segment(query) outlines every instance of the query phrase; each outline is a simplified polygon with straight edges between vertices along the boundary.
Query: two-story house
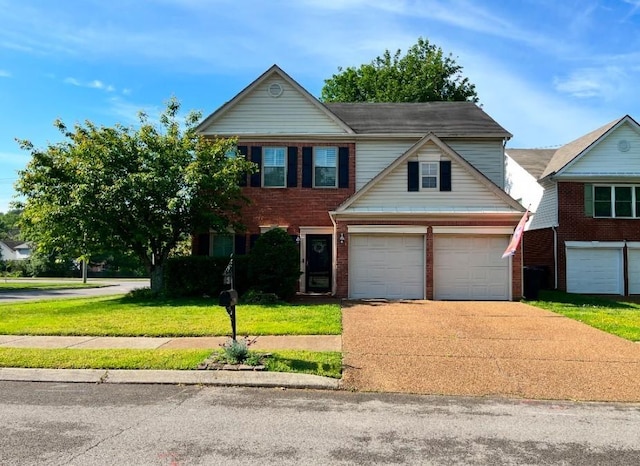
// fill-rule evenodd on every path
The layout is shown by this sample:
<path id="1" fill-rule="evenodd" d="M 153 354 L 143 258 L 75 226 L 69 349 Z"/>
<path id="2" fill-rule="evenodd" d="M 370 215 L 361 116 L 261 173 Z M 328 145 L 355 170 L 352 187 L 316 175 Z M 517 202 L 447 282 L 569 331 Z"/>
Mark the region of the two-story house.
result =
<path id="1" fill-rule="evenodd" d="M 328 293 L 348 298 L 518 300 L 521 295 L 521 253 L 507 259 L 501 257 L 524 209 L 503 190 L 505 177 L 504 146 L 511 135 L 472 102 L 392 103 L 322 103 L 275 65 L 201 123 L 198 132 L 207 137 L 238 137 L 238 150 L 258 165 L 259 171 L 244 180 L 243 194 L 252 202 L 242 211 L 246 234 L 198 236 L 194 250 L 202 254 L 247 253 L 260 233 L 275 227 L 286 229 L 300 246 L 301 260 L 300 292 Z"/>
<path id="2" fill-rule="evenodd" d="M 611 122 L 555 150 L 527 150 L 507 149 L 508 191 L 526 205 L 530 203 L 535 214 L 531 217 L 524 235 L 523 250 L 525 266 L 544 266 L 549 272 L 550 286 L 564 291 L 577 293 L 631 295 L 640 293 L 640 126 L 628 115 Z"/>

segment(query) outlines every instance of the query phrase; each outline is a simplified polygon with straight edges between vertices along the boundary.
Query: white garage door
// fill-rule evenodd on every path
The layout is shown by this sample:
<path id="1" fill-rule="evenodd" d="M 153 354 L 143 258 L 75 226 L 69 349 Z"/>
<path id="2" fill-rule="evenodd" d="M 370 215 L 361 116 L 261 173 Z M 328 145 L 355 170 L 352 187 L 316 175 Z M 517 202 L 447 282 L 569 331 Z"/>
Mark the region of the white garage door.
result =
<path id="1" fill-rule="evenodd" d="M 567 247 L 566 253 L 567 292 L 573 293 L 596 294 L 623 294 L 622 249 L 592 248 L 579 248 Z"/>
<path id="2" fill-rule="evenodd" d="M 425 268 L 424 235 L 376 235 L 350 234 L 349 239 L 349 296 L 354 299 L 375 298 L 398 299 L 424 299 Z"/>
<path id="3" fill-rule="evenodd" d="M 501 258 L 509 242 L 509 236 L 484 235 L 480 236 L 445 236 L 437 235 L 434 239 L 434 298 L 438 300 L 510 300 L 510 260 Z"/>
<path id="4" fill-rule="evenodd" d="M 627 256 L 628 280 L 629 294 L 640 294 L 640 249 L 634 248 L 627 249 Z"/>

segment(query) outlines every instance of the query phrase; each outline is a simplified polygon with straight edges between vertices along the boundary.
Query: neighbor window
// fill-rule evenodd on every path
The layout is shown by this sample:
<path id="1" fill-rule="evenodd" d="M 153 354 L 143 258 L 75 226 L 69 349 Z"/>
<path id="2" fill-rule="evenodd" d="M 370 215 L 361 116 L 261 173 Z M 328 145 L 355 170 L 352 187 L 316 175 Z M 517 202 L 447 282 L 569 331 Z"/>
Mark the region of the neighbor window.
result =
<path id="1" fill-rule="evenodd" d="M 337 147 L 314 147 L 314 187 L 336 187 L 337 183 Z"/>
<path id="2" fill-rule="evenodd" d="M 263 187 L 286 187 L 286 148 L 282 147 L 264 147 L 263 160 Z"/>
<path id="3" fill-rule="evenodd" d="M 438 189 L 438 170 L 439 162 L 424 162 L 420 164 L 421 174 L 421 189 Z"/>
<path id="4" fill-rule="evenodd" d="M 636 218 L 640 217 L 640 186 L 594 186 L 594 217 L 632 218 Z"/>

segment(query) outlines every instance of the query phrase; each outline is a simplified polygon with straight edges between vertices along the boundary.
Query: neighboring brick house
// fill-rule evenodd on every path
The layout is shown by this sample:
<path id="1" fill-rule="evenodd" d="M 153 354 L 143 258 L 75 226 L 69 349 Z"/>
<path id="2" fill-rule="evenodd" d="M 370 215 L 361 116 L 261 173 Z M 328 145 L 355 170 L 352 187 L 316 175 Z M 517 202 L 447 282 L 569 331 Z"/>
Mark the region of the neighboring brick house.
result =
<path id="1" fill-rule="evenodd" d="M 507 164 L 508 175 L 519 185 L 520 192 L 534 193 L 532 211 L 536 212 L 528 223 L 524 236 L 523 251 L 525 266 L 543 266 L 548 270 L 550 287 L 573 293 L 631 295 L 640 294 L 640 126 L 628 115 L 611 122 L 556 150 L 523 150 L 507 149 L 508 159 L 517 163 Z M 529 172 L 529 179 L 518 174 L 518 165 Z M 508 187 L 507 191 L 518 198 L 515 187 Z"/>
<path id="2" fill-rule="evenodd" d="M 260 233 L 276 226 L 285 229 L 300 244 L 301 262 L 300 292 L 331 293 L 350 298 L 511 300 L 521 298 L 521 253 L 506 259 L 500 258 L 524 209 L 504 191 L 504 143 L 512 136 L 472 102 L 442 102 L 396 104 L 336 103 L 324 105 L 275 65 L 200 124 L 198 132 L 208 137 L 238 137 L 238 149 L 261 168 L 247 179 L 242 193 L 252 201 L 242 212 L 247 234 L 213 235 L 197 240 L 194 249 L 201 254 L 246 253 Z"/>

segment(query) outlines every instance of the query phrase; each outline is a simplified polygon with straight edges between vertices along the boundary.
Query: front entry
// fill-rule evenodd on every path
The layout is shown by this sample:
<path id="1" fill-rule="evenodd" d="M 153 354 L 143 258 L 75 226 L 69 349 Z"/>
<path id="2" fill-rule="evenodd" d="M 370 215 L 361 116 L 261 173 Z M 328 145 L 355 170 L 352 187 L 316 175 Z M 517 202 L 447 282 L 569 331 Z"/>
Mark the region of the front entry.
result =
<path id="1" fill-rule="evenodd" d="M 312 234 L 306 236 L 306 268 L 305 273 L 306 279 L 305 288 L 307 292 L 327 293 L 331 291 L 332 283 L 332 235 L 328 234 Z"/>

